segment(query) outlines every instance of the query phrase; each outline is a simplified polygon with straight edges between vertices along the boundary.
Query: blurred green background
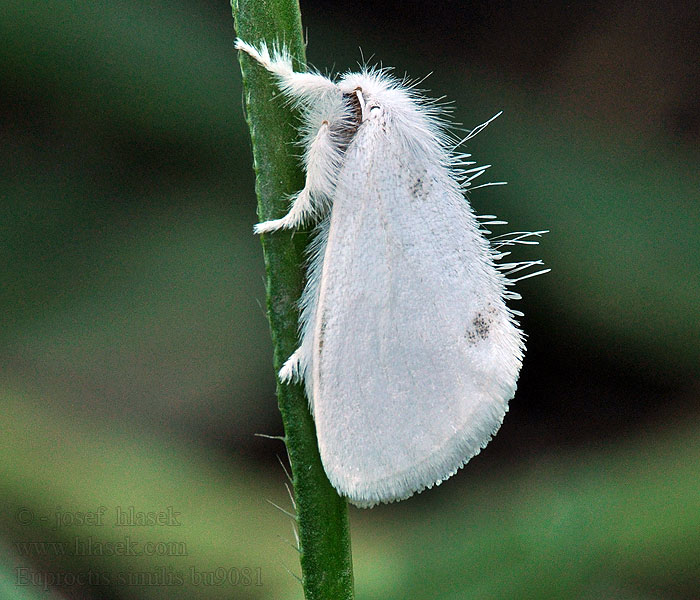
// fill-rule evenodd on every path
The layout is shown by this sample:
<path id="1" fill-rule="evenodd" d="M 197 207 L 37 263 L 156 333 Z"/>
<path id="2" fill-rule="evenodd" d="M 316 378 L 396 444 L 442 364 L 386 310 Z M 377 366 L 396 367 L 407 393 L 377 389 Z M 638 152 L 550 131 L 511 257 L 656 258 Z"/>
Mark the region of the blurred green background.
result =
<path id="1" fill-rule="evenodd" d="M 264 299 L 261 251 L 251 229 L 256 219 L 250 151 L 229 5 L 211 0 L 78 2 L 5 0 L 0 21 L 1 116 L 0 329 L 0 598 L 300 598 L 292 521 L 268 502 L 290 508 L 280 443 L 253 434 L 280 434 Z M 477 191 L 470 198 L 477 211 L 505 218 L 513 230 L 550 229 L 540 247 L 518 250 L 518 259 L 543 258 L 553 272 L 518 285 L 529 348 L 516 397 L 501 431 L 482 454 L 444 485 L 401 503 L 351 513 L 357 598 L 526 598 L 697 599 L 700 595 L 700 180 L 698 167 L 700 130 L 700 10 L 697 3 L 387 2 L 301 2 L 310 63 L 325 72 L 355 68 L 362 57 L 417 78 L 433 72 L 422 87 L 453 102 L 453 119 L 470 129 L 502 109 L 505 114 L 468 145 L 478 161 L 494 164 L 489 177 L 510 185 Z M 114 526 L 128 512 L 163 514 L 157 524 Z"/>

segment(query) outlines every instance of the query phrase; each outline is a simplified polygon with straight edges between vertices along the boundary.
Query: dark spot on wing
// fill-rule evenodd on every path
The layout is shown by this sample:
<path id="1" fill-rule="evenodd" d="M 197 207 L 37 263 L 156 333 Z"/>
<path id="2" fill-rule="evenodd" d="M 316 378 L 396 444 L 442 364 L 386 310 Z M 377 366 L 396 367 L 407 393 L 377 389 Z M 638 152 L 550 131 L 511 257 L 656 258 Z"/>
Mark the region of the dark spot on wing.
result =
<path id="1" fill-rule="evenodd" d="M 318 343 L 319 352 L 319 356 L 320 356 L 324 343 L 324 338 L 326 327 L 326 322 L 324 318 L 321 323 L 321 327 L 320 327 Z"/>
<path id="2" fill-rule="evenodd" d="M 487 315 L 480 312 L 476 314 L 472 321 L 471 326 L 467 331 L 466 335 L 467 339 L 471 344 L 475 344 L 480 340 L 485 340 L 488 338 L 493 320 Z"/>
<path id="3" fill-rule="evenodd" d="M 409 190 L 413 198 L 418 199 L 423 199 L 429 194 L 434 181 L 425 171 L 424 171 L 416 176 Z"/>
<path id="4" fill-rule="evenodd" d="M 321 356 L 323 351 L 324 343 L 324 338 L 326 327 L 326 320 L 322 315 L 321 325 L 319 333 L 317 342 L 318 352 L 318 356 L 312 359 L 316 361 L 318 372 L 319 380 L 321 376 L 321 363 L 322 365 Z"/>
<path id="5" fill-rule="evenodd" d="M 422 191 L 424 186 L 423 182 L 423 178 L 419 177 L 415 179 L 415 181 L 411 187 L 411 192 L 412 196 L 417 197 L 421 194 Z"/>

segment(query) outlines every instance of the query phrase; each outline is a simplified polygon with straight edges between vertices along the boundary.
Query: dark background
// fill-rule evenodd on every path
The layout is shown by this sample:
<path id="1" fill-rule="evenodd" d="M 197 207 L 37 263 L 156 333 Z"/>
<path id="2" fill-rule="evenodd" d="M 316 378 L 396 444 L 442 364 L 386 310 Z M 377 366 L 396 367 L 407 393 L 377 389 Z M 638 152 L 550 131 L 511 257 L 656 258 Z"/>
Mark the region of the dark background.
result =
<path id="1" fill-rule="evenodd" d="M 230 8 L 225 2 L 191 0 L 86 2 L 4 2 L 0 46 L 0 194 L 0 380 L 2 448 L 0 455 L 0 556 L 3 598 L 42 598 L 42 584 L 63 572 L 59 595 L 98 598 L 251 598 L 300 597 L 300 587 L 284 568 L 298 573 L 291 522 L 266 501 L 290 507 L 278 458 L 285 459 L 283 445 L 252 434 L 279 434 L 259 243 L 251 233 L 256 217 L 250 151 Z M 520 283 L 528 350 L 516 396 L 500 434 L 450 482 L 400 504 L 351 512 L 358 598 L 542 598 L 689 599 L 700 597 L 700 447 L 698 433 L 700 374 L 700 179 L 697 168 L 700 131 L 700 10 L 697 3 L 607 2 L 390 2 L 301 3 L 309 63 L 326 73 L 355 69 L 362 58 L 418 79 L 432 72 L 421 87 L 452 102 L 454 120 L 469 130 L 502 109 L 505 113 L 467 147 L 479 162 L 493 164 L 488 177 L 510 185 L 475 191 L 470 199 L 476 210 L 509 220 L 511 230 L 550 229 L 539 247 L 517 249 L 517 259 L 543 258 L 552 273 Z M 165 551 L 134 557 L 117 550 L 104 557 L 94 547 L 80 556 L 22 542 L 120 542 L 127 534 L 138 544 L 180 542 L 187 556 Z M 140 511 L 179 511 L 182 525 L 115 529 L 116 508 Z M 106 508 L 105 524 L 76 525 L 76 513 Z M 223 573 L 230 579 L 197 586 L 195 573 Z M 183 573 L 184 584 L 167 582 L 167 573 Z M 88 586 L 70 584 L 88 572 Z M 56 527 L 55 514 L 65 515 L 66 526 Z"/>

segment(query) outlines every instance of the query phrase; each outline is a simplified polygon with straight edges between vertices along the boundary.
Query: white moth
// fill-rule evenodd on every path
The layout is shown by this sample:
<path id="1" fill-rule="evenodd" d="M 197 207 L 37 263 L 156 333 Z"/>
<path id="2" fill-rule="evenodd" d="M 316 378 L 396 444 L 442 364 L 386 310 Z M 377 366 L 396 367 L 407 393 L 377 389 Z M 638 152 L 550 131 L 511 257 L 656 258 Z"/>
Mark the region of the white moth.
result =
<path id="1" fill-rule="evenodd" d="M 285 217 L 255 225 L 257 234 L 317 223 L 301 305 L 301 344 L 278 374 L 283 382 L 303 380 L 316 426 L 320 453 L 328 478 L 338 492 L 360 507 L 404 499 L 449 478 L 488 443 L 500 426 L 515 390 L 524 350 L 523 335 L 504 301 L 518 296 L 506 287 L 514 281 L 507 276 L 542 262 L 500 264 L 504 246 L 527 242 L 543 232 L 509 234 L 489 243 L 482 225 L 502 224 L 491 215 L 478 220 L 464 197 L 464 189 L 488 167 L 471 168 L 443 127 L 438 110 L 409 87 L 378 69 L 346 74 L 337 82 L 316 73 L 295 73 L 286 50 L 273 51 L 237 40 L 235 45 L 274 75 L 279 89 L 301 109 L 306 182 Z"/>

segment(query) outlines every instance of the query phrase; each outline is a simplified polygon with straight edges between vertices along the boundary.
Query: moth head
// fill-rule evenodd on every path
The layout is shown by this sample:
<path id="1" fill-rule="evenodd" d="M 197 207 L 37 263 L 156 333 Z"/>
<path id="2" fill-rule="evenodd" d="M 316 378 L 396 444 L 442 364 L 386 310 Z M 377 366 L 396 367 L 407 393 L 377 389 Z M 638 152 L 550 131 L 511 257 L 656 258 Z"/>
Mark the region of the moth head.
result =
<path id="1" fill-rule="evenodd" d="M 377 69 L 356 73 L 346 74 L 338 83 L 338 87 L 346 97 L 353 95 L 357 96 L 360 109 L 360 122 L 398 113 L 412 113 L 415 109 L 413 98 L 401 85 L 399 81 L 384 71 Z"/>

